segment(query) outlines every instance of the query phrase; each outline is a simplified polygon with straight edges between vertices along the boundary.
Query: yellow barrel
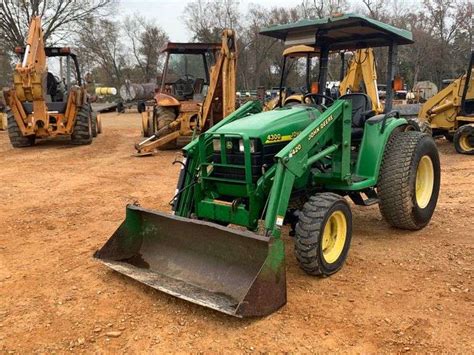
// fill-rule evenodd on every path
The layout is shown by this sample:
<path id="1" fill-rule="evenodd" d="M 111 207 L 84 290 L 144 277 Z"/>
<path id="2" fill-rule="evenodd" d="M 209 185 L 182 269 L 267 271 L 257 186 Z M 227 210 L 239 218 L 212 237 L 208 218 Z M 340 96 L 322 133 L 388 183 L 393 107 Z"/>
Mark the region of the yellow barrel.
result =
<path id="1" fill-rule="evenodd" d="M 95 91 L 96 95 L 102 96 L 109 95 L 116 95 L 117 93 L 117 89 L 113 87 L 96 87 Z"/>

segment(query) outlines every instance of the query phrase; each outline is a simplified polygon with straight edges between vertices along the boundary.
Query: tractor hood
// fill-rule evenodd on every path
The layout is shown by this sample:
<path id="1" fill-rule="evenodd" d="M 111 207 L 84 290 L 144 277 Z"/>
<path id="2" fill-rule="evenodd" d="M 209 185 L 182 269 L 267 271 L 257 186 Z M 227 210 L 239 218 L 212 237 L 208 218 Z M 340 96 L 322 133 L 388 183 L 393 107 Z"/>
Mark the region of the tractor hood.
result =
<path id="1" fill-rule="evenodd" d="M 301 132 L 309 123 L 321 115 L 320 111 L 312 107 L 299 105 L 280 108 L 271 111 L 263 112 L 245 117 L 225 125 L 216 130 L 215 133 L 240 134 L 245 134 L 252 138 L 260 138 L 263 144 L 273 143 L 291 140 Z"/>

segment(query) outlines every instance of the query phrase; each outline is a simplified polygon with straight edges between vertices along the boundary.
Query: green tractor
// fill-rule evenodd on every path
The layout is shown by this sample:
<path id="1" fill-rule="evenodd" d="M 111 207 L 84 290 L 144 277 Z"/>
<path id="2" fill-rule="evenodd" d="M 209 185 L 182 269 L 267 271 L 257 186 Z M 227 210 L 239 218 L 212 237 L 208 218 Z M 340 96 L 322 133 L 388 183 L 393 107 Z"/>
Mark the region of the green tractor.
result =
<path id="1" fill-rule="evenodd" d="M 311 61 L 308 56 L 306 72 L 307 90 L 303 104 L 284 106 L 280 103 L 273 111 L 263 112 L 259 102 L 247 103 L 186 146 L 176 194 L 173 200 L 173 215 L 144 209 L 134 205 L 127 206 L 125 221 L 102 248 L 94 256 L 113 269 L 163 292 L 237 317 L 262 316 L 274 312 L 286 303 L 286 284 L 285 249 L 281 234 L 283 225 L 289 224 L 294 235 L 294 250 L 300 267 L 309 275 L 328 276 L 341 269 L 348 254 L 352 235 L 352 217 L 349 199 L 358 205 L 370 205 L 378 203 L 383 217 L 393 227 L 417 231 L 429 223 L 437 203 L 440 181 L 440 164 L 437 150 L 432 137 L 417 131 L 417 126 L 390 109 L 393 92 L 388 88 L 385 114 L 376 115 L 367 96 L 363 94 L 347 94 L 334 101 L 322 93 L 311 93 Z M 261 32 L 265 35 L 283 40 L 288 45 L 311 45 L 319 55 L 319 87 L 324 88 L 327 81 L 329 52 L 370 47 L 389 46 L 388 75 L 390 83 L 395 73 L 397 46 L 412 43 L 411 33 L 362 16 L 344 15 L 337 17 L 302 21 L 292 24 L 275 26 Z M 286 87 L 285 62 L 280 88 Z"/>

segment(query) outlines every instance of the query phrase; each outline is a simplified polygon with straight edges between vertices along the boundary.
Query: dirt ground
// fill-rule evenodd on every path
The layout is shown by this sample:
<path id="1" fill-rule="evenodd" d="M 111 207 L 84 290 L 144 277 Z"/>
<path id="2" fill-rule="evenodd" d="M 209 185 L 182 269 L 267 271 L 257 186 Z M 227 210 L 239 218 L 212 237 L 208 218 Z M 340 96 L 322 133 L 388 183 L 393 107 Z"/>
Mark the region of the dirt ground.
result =
<path id="1" fill-rule="evenodd" d="M 125 204 L 139 201 L 142 206 L 167 211 L 168 203 L 174 192 L 179 166 L 171 164 L 177 152 L 163 152 L 152 158 L 132 158 L 133 144 L 140 139 L 140 120 L 138 114 L 107 114 L 104 118 L 104 133 L 90 146 L 75 147 L 64 141 L 47 141 L 26 149 L 12 149 L 6 132 L 0 132 L 0 321 L 0 353 L 61 352 L 125 352 L 348 352 L 352 353 L 419 352 L 474 353 L 474 304 L 473 289 L 474 213 L 474 157 L 457 155 L 451 144 L 443 140 L 438 141 L 442 164 L 442 188 L 437 209 L 431 223 L 423 230 L 414 233 L 392 229 L 385 224 L 376 206 L 366 208 L 354 207 L 354 235 L 347 263 L 341 271 L 330 278 L 320 279 L 305 275 L 296 265 L 291 238 L 285 233 L 287 249 L 288 304 L 279 311 L 265 318 L 240 320 L 174 298 L 151 289 L 108 269 L 92 259 L 93 252 L 104 244 L 124 218 Z"/>

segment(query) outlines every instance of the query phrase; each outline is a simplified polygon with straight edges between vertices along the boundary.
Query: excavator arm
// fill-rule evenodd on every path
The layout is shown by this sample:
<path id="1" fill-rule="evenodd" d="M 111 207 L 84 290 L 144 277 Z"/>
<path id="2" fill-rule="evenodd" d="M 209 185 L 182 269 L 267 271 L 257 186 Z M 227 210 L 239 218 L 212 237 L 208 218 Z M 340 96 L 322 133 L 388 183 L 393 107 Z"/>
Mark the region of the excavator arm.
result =
<path id="1" fill-rule="evenodd" d="M 15 71 L 13 76 L 16 95 L 20 102 L 28 101 L 33 102 L 33 109 L 35 113 L 35 117 L 39 119 L 46 119 L 47 111 L 45 100 L 45 91 L 44 84 L 46 80 L 47 69 L 46 64 L 46 58 L 43 33 L 41 26 L 41 21 L 40 17 L 33 17 L 30 24 L 26 45 L 25 52 L 21 62 L 16 65 Z"/>
<path id="2" fill-rule="evenodd" d="M 211 73 L 210 84 L 208 93 L 203 103 L 200 121 L 200 127 L 204 127 L 205 123 L 209 118 L 213 101 L 216 99 L 219 83 L 222 87 L 223 118 L 227 116 L 235 110 L 235 102 L 236 94 L 235 90 L 236 82 L 236 50 L 235 31 L 228 29 L 224 29 L 222 36 L 222 45 L 219 57 Z"/>
<path id="3" fill-rule="evenodd" d="M 379 98 L 377 86 L 377 77 L 375 60 L 372 48 L 358 49 L 354 54 L 354 55 L 349 64 L 346 76 L 344 78 L 341 82 L 339 89 L 340 95 L 343 95 L 349 92 L 358 92 L 362 81 L 364 84 L 366 94 L 371 98 L 372 104 L 372 109 L 378 113 L 383 113 L 383 107 Z"/>

